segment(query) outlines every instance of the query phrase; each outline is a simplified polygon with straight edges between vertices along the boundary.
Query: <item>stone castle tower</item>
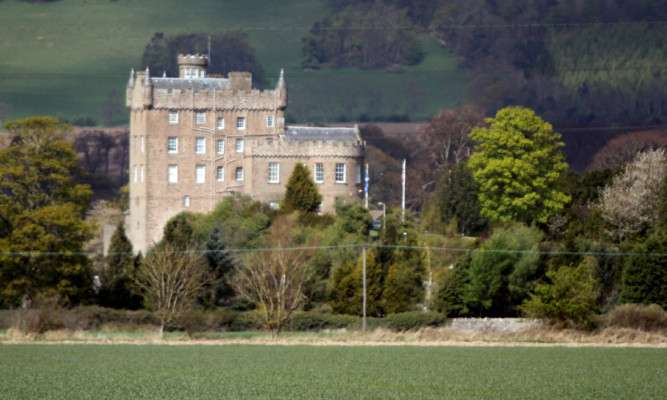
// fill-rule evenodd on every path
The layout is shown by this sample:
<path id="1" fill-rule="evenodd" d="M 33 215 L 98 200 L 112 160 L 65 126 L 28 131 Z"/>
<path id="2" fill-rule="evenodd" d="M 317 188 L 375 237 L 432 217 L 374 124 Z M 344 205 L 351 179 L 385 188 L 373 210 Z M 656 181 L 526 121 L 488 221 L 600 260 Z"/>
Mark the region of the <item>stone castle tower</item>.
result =
<path id="1" fill-rule="evenodd" d="M 126 92 L 126 104 L 130 111 L 130 206 L 126 218 L 126 230 L 135 250 L 145 252 L 162 237 L 164 224 L 174 215 L 185 210 L 203 213 L 211 211 L 222 197 L 239 192 L 276 207 L 284 192 L 287 180 L 297 162 L 305 163 L 310 169 L 323 197 L 322 212 L 332 213 L 337 198 L 357 199 L 362 180 L 361 175 L 365 147 L 356 128 L 320 128 L 297 126 L 285 126 L 284 113 L 288 103 L 286 82 L 282 70 L 275 89 L 261 91 L 253 88 L 250 72 L 230 72 L 227 78 L 207 76 L 207 55 L 178 55 L 179 78 L 151 77 L 149 69 L 136 73 L 132 69 Z"/>

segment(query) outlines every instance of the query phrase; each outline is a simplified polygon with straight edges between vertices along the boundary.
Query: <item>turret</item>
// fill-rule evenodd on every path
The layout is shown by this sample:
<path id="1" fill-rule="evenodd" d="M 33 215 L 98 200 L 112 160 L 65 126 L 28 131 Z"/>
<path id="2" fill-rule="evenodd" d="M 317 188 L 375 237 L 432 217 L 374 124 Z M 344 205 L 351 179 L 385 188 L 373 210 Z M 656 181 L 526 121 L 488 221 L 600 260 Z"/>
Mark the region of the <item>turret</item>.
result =
<path id="1" fill-rule="evenodd" d="M 281 67 L 280 76 L 276 88 L 279 97 L 278 108 L 283 109 L 287 107 L 288 100 L 287 93 L 287 88 L 284 77 L 284 71 Z"/>
<path id="2" fill-rule="evenodd" d="M 207 73 L 208 60 L 208 56 L 199 54 L 188 55 L 178 54 L 179 78 L 193 79 L 206 77 Z"/>

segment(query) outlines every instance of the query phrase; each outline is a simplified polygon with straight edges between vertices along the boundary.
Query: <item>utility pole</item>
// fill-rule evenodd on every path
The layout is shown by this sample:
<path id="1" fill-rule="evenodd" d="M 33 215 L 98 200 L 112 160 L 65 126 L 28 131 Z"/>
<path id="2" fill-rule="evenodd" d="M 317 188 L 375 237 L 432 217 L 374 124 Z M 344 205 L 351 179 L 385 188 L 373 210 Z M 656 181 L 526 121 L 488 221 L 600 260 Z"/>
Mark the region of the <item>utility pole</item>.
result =
<path id="1" fill-rule="evenodd" d="M 367 247 L 365 244 L 363 247 L 362 259 L 363 257 L 362 268 L 362 275 L 363 301 L 362 308 L 363 312 L 362 317 L 362 332 L 365 333 L 366 331 L 366 320 L 367 298 L 366 267 L 366 251 Z"/>

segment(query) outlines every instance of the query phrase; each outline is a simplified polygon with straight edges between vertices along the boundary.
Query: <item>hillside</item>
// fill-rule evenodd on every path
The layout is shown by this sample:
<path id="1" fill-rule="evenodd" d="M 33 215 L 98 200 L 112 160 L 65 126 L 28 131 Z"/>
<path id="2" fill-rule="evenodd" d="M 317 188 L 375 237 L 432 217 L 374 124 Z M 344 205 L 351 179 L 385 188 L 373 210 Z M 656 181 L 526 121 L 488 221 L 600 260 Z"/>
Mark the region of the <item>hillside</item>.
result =
<path id="1" fill-rule="evenodd" d="M 41 3 L 8 0 L 0 2 L 0 51 L 0 72 L 0 103 L 9 104 L 11 112 L 3 119 L 13 119 L 36 115 L 60 115 L 69 118 L 88 114 L 101 121 L 100 106 L 104 101 L 111 102 L 122 110 L 114 120 L 114 124 L 125 124 L 128 116 L 123 107 L 124 87 L 131 68 L 142 68 L 141 57 L 144 48 L 156 32 L 171 34 L 241 29 L 248 34 L 266 73 L 269 86 L 277 79 L 280 68 L 284 68 L 290 91 L 290 106 L 287 117 L 292 121 L 307 122 L 326 122 L 344 119 L 375 119 L 382 116 L 399 116 L 404 119 L 426 120 L 437 109 L 464 103 L 465 77 L 444 48 L 425 34 L 420 37 L 426 55 L 421 63 L 406 70 L 395 71 L 346 68 L 305 71 L 301 66 L 301 41 L 312 25 L 325 11 L 325 1 L 287 0 L 276 2 L 265 0 L 228 1 L 206 0 L 147 0 L 137 1 L 69 0 Z"/>

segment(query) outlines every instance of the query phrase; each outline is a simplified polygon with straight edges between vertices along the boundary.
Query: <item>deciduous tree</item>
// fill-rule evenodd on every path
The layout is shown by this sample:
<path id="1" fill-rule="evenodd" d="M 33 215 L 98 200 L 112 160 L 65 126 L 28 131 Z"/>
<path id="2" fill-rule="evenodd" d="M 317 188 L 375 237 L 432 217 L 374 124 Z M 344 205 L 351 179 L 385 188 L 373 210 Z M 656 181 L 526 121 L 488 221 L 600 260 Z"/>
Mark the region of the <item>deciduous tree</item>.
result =
<path id="1" fill-rule="evenodd" d="M 162 337 L 165 327 L 184 311 L 193 306 L 197 297 L 202 291 L 205 285 L 211 280 L 203 258 L 195 248 L 177 248 L 168 242 L 154 247 L 139 266 L 135 279 L 136 284 L 142 289 L 145 300 L 155 313 L 161 322 L 160 333 Z"/>
<path id="2" fill-rule="evenodd" d="M 70 145 L 62 139 L 70 127 L 50 117 L 34 117 L 25 120 L 9 122 L 3 126 L 11 133 L 11 141 L 8 147 L 0 151 L 0 251 L 4 252 L 0 259 L 0 289 L 3 303 L 10 305 L 22 304 L 27 307 L 37 294 L 56 295 L 66 303 L 78 303 L 91 294 L 92 275 L 89 261 L 82 252 L 83 244 L 92 235 L 92 227 L 82 219 L 89 207 L 91 192 L 88 186 L 77 184 L 76 179 L 82 172 L 75 153 Z"/>
<path id="3" fill-rule="evenodd" d="M 472 155 L 469 161 L 475 180 L 480 186 L 479 198 L 482 206 L 482 215 L 494 221 L 518 221 L 529 224 L 535 222 L 546 223 L 549 217 L 560 211 L 570 199 L 559 188 L 560 176 L 568 167 L 560 150 L 564 145 L 560 140 L 560 134 L 553 132 L 551 125 L 545 122 L 531 110 L 520 107 L 508 107 L 498 111 L 495 118 L 487 118 L 488 128 L 475 128 L 471 133 L 471 138 L 478 142 L 477 152 Z"/>

